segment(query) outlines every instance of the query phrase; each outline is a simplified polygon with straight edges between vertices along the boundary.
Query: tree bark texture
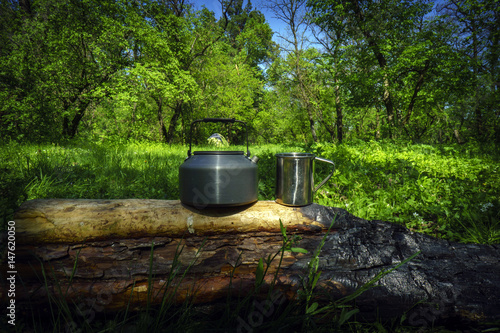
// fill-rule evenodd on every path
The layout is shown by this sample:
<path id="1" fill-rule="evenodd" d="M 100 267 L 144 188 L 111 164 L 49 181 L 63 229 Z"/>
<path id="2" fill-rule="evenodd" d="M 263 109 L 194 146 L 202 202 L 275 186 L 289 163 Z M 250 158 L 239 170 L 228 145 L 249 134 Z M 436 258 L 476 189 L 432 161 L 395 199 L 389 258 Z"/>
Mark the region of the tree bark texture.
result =
<path id="1" fill-rule="evenodd" d="M 123 200 L 67 200 L 51 199 L 26 201 L 15 214 L 16 238 L 16 268 L 23 285 L 17 289 L 16 298 L 17 303 L 43 304 L 49 295 L 73 302 L 85 302 L 110 311 L 144 306 L 146 302 L 160 303 L 166 289 L 179 304 L 190 296 L 195 304 L 224 302 L 229 295 L 242 296 L 254 287 L 258 261 L 278 252 L 282 245 L 281 220 L 289 236 L 298 235 L 302 238 L 296 246 L 306 249 L 309 253 L 285 252 L 278 272 L 276 288 L 289 299 L 295 297 L 308 273 L 308 265 L 325 234 L 326 240 L 319 256 L 320 278 L 316 292 L 327 300 L 337 300 L 354 292 L 381 272 L 392 268 L 418 252 L 418 256 L 385 276 L 355 300 L 359 309 L 358 320 L 384 320 L 405 314 L 409 325 L 430 326 L 438 323 L 475 324 L 500 320 L 500 249 L 496 246 L 453 243 L 410 231 L 399 225 L 381 221 L 369 221 L 356 217 L 341 209 L 314 204 L 303 207 L 287 207 L 268 201 L 261 201 L 248 206 L 199 210 L 182 204 L 178 201 L 129 199 Z M 270 282 L 278 268 L 278 260 L 274 259 L 264 280 Z M 7 298 L 4 287 L 0 298 Z"/>

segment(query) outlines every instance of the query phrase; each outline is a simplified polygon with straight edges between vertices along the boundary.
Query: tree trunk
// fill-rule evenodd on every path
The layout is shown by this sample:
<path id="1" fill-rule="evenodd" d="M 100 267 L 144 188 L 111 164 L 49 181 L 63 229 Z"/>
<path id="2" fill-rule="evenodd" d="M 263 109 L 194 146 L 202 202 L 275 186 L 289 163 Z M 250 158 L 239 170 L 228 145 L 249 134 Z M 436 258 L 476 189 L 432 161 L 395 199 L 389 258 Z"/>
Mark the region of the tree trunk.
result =
<path id="1" fill-rule="evenodd" d="M 331 124 L 327 121 L 325 121 L 323 116 L 323 112 L 322 110 L 318 110 L 320 115 L 320 121 L 323 126 L 324 126 L 325 130 L 329 133 L 331 142 L 334 142 L 336 138 L 335 125 Z"/>
<path id="2" fill-rule="evenodd" d="M 74 200 L 50 199 L 24 202 L 14 216 L 16 232 L 16 272 L 23 283 L 16 289 L 16 304 L 47 304 L 47 291 L 56 299 L 65 299 L 72 304 L 91 304 L 95 311 L 130 309 L 139 309 L 147 303 L 160 303 L 166 289 L 177 303 L 191 296 L 194 304 L 225 302 L 228 296 L 243 296 L 255 287 L 255 271 L 260 259 L 277 253 L 282 245 L 281 220 L 289 235 L 299 235 L 302 239 L 298 245 L 309 253 L 285 252 L 281 266 L 274 259 L 264 280 L 269 284 L 278 269 L 276 289 L 284 296 L 291 299 L 301 287 L 301 281 L 307 276 L 308 264 L 326 233 L 326 240 L 319 256 L 319 269 L 322 273 L 318 283 L 318 301 L 336 300 L 352 293 L 380 273 L 391 268 L 420 251 L 418 257 L 379 280 L 375 286 L 356 298 L 356 305 L 360 310 L 357 320 L 384 320 L 406 314 L 408 324 L 422 326 L 453 322 L 458 325 L 500 320 L 500 249 L 495 246 L 452 243 L 410 231 L 400 225 L 379 221 L 369 221 L 358 218 L 341 209 L 312 204 L 304 207 L 287 207 L 268 201 L 261 201 L 249 206 L 200 210 L 182 204 L 178 201 L 129 199 L 125 200 Z M 41 280 L 43 269 L 47 278 Z M 173 281 L 167 289 L 167 281 Z"/>
<path id="3" fill-rule="evenodd" d="M 306 102 L 307 106 L 306 104 L 307 114 L 308 112 L 309 125 L 313 142 L 318 142 L 317 133 L 316 134 L 315 123 L 312 111 L 311 112 L 309 102 Z"/>
<path id="4" fill-rule="evenodd" d="M 63 136 L 64 136 L 68 138 L 74 138 L 77 132 L 78 128 L 79 125 L 85 114 L 85 112 L 90 102 L 86 102 L 84 105 L 80 105 L 77 109 L 71 121 L 70 121 L 68 117 L 64 117 L 63 122 Z"/>
<path id="5" fill-rule="evenodd" d="M 364 26 L 365 18 L 364 14 L 361 8 L 360 2 L 357 0 L 354 3 L 353 8 L 358 20 L 358 26 L 364 36 L 367 40 L 368 44 L 374 55 L 381 69 L 385 71 L 387 66 L 387 62 L 385 56 L 381 51 L 377 42 L 368 29 Z M 384 80 L 383 85 L 384 89 L 383 94 L 383 101 L 386 108 L 388 123 L 389 125 L 393 125 L 397 129 L 398 123 L 397 116 L 395 112 L 393 103 L 389 88 L 390 88 L 390 82 L 387 73 L 384 73 Z M 392 138 L 392 129 L 390 129 L 391 133 Z"/>
<path id="6" fill-rule="evenodd" d="M 425 76 L 427 71 L 428 70 L 430 65 L 429 61 L 426 61 L 424 68 L 418 72 L 420 74 L 419 75 L 418 79 L 414 88 L 413 94 L 408 107 L 406 117 L 403 119 L 402 124 L 403 127 L 408 125 L 410 123 L 410 119 L 412 115 L 418 95 L 424 83 Z"/>
<path id="7" fill-rule="evenodd" d="M 170 120 L 168 132 L 166 136 L 166 142 L 170 144 L 173 143 L 175 132 L 175 127 L 176 129 L 178 119 L 182 112 L 183 103 L 180 99 L 179 101 L 177 101 L 174 108 L 173 107 L 174 113 Z"/>
<path id="8" fill-rule="evenodd" d="M 163 110 L 163 99 L 162 97 L 158 97 L 154 99 L 158 107 L 157 113 L 157 117 L 159 122 L 159 132 L 160 136 L 164 138 L 165 142 L 168 142 L 167 138 L 168 136 L 166 128 L 164 123 Z"/>
<path id="9" fill-rule="evenodd" d="M 317 142 L 318 140 L 316 131 L 315 127 L 315 123 L 312 103 L 311 102 L 311 97 L 306 90 L 307 90 L 306 85 L 302 76 L 302 71 L 299 64 L 300 58 L 300 54 L 298 50 L 296 50 L 296 76 L 298 83 L 300 91 L 300 98 L 306 110 L 309 122 L 309 126 L 313 142 Z"/>
<path id="10" fill-rule="evenodd" d="M 454 129 L 453 133 L 456 140 L 458 144 L 460 144 L 464 143 L 461 138 L 459 132 L 459 130 L 458 129 Z"/>
<path id="11" fill-rule="evenodd" d="M 340 87 L 338 84 L 336 76 L 334 79 L 335 89 L 335 101 L 336 115 L 336 119 L 337 135 L 339 143 L 342 144 L 343 138 L 343 116 L 341 103 L 340 96 Z"/>
<path id="12" fill-rule="evenodd" d="M 18 3 L 19 3 L 19 7 L 26 13 L 28 17 L 30 17 L 32 16 L 32 12 L 31 3 L 29 0 L 19 0 Z"/>
<path id="13" fill-rule="evenodd" d="M 481 69 L 479 64 L 480 62 L 479 56 L 478 29 L 476 25 L 476 17 L 471 18 L 471 32 L 473 51 L 473 58 L 474 84 L 475 91 L 474 96 L 474 109 L 476 130 L 478 138 L 484 139 L 483 123 L 480 97 L 481 93 L 480 74 Z"/>
<path id="14" fill-rule="evenodd" d="M 378 107 L 376 105 L 376 126 L 375 139 L 378 140 L 379 140 L 381 136 L 380 129 L 380 112 Z"/>

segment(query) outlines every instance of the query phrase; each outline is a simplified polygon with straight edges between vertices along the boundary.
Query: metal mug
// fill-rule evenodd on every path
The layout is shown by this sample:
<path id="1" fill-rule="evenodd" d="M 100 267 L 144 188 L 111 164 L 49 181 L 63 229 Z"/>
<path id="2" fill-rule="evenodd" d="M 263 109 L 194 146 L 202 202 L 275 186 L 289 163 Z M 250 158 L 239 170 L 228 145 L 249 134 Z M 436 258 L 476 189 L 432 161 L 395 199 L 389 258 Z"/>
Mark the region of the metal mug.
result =
<path id="1" fill-rule="evenodd" d="M 335 171 L 335 166 L 333 161 L 321 158 L 309 153 L 281 153 L 274 155 L 277 157 L 276 178 L 276 202 L 283 205 L 290 206 L 304 206 L 313 203 L 313 194 L 323 185 L 328 181 Z M 333 166 L 331 173 L 314 188 L 314 161 L 316 160 L 332 164 Z"/>

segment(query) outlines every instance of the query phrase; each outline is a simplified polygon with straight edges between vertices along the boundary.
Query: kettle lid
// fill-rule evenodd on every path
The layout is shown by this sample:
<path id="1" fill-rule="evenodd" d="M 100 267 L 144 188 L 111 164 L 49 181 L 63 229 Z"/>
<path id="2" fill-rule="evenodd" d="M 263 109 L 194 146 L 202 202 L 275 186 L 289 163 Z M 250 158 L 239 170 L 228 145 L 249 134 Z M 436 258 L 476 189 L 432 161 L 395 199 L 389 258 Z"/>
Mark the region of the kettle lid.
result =
<path id="1" fill-rule="evenodd" d="M 242 155 L 245 153 L 242 151 L 195 151 L 194 150 L 193 155 Z"/>

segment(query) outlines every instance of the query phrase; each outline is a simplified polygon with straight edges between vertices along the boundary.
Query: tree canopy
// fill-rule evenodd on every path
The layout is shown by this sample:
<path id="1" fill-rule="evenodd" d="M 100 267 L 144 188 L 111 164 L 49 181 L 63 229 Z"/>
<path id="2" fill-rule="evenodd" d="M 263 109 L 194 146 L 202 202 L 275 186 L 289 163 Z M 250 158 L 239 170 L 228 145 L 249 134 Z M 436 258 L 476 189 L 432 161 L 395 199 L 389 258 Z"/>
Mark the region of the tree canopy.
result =
<path id="1" fill-rule="evenodd" d="M 271 0 L 260 8 L 247 0 L 222 0 L 220 17 L 200 4 L 182 0 L 73 0 L 62 2 L 47 0 L 12 0 L 0 2 L 0 135 L 2 140 L 57 141 L 66 138 L 82 137 L 96 140 L 111 138 L 187 143 L 191 121 L 206 117 L 228 117 L 247 121 L 253 142 L 303 142 L 324 141 L 341 142 L 347 138 L 374 139 L 405 139 L 417 142 L 463 142 L 471 140 L 500 142 L 500 2 L 486 0 L 400 1 L 350 0 Z M 276 17 L 287 27 L 287 33 L 275 34 L 268 22 L 269 15 Z"/>

